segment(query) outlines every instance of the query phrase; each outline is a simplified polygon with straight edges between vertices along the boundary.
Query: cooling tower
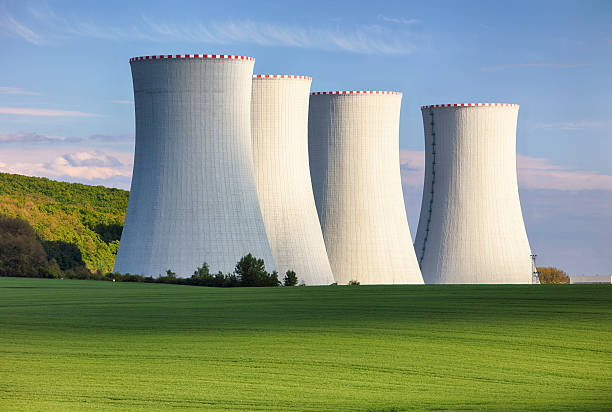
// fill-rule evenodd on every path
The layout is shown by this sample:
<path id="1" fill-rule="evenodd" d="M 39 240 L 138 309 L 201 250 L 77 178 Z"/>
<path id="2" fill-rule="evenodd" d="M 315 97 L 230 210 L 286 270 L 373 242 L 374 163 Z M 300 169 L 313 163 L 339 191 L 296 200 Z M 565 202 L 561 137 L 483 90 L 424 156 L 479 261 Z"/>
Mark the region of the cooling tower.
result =
<path id="1" fill-rule="evenodd" d="M 421 212 L 415 243 L 415 248 L 425 283 L 531 283 L 531 254 L 521 211 L 517 185 L 515 144 L 518 104 L 473 103 L 469 104 L 437 105 L 422 107 L 425 137 L 425 176 Z"/>
<path id="2" fill-rule="evenodd" d="M 324 243 L 314 200 L 309 169 L 308 148 L 308 112 L 311 78 L 303 76 L 281 75 L 254 75 L 253 80 L 251 121 L 255 174 L 262 213 L 273 256 L 281 279 L 287 270 L 294 270 L 301 281 L 308 285 L 328 285 L 334 282 Z"/>
<path id="3" fill-rule="evenodd" d="M 190 276 L 205 261 L 212 271 L 232 272 L 238 259 L 249 253 L 264 259 L 268 270 L 275 269 L 259 206 L 253 166 L 250 117 L 253 58 L 240 56 L 196 55 L 145 56 L 131 59 L 135 106 L 136 137 L 133 175 L 126 218 L 114 270 L 123 273 L 157 275 L 170 269 L 180 275 Z"/>
<path id="4" fill-rule="evenodd" d="M 411 240 L 403 199 L 399 163 L 399 120 L 402 94 L 397 92 L 357 91 L 313 92 L 310 98 L 309 123 L 309 149 L 311 174 L 315 199 L 329 259 L 335 279 L 340 285 L 355 280 L 363 284 L 390 284 L 423 283 Z"/>

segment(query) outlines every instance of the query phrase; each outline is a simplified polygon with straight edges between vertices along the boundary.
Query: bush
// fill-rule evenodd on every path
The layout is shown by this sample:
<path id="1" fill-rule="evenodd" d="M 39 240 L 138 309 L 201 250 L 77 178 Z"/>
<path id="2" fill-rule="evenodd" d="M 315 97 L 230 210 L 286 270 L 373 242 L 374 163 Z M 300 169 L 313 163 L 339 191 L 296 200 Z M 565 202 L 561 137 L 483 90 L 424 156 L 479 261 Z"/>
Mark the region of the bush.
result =
<path id="1" fill-rule="evenodd" d="M 353 280 L 349 281 L 348 285 L 354 286 L 356 285 L 360 285 L 360 282 L 356 280 Z"/>
<path id="2" fill-rule="evenodd" d="M 241 286 L 239 279 L 235 274 L 225 274 L 220 271 L 215 275 L 210 274 L 208 263 L 203 263 L 203 265 L 195 271 L 191 278 L 187 279 L 185 284 L 199 286 L 222 287 L 234 287 Z"/>
<path id="3" fill-rule="evenodd" d="M 545 284 L 570 284 L 570 279 L 566 272 L 560 269 L 553 267 L 538 267 L 537 270 L 539 274 L 540 283 Z"/>
<path id="4" fill-rule="evenodd" d="M 236 264 L 234 273 L 239 277 L 242 286 L 254 286 L 258 287 L 265 286 L 279 286 L 278 275 L 275 271 L 270 274 L 265 270 L 265 265 L 263 259 L 257 259 L 249 253 L 249 254 L 240 259 L 240 261 Z"/>
<path id="5" fill-rule="evenodd" d="M 283 285 L 286 286 L 293 286 L 297 285 L 298 281 L 298 278 L 295 272 L 291 270 L 288 270 L 285 275 L 284 279 L 283 280 Z"/>

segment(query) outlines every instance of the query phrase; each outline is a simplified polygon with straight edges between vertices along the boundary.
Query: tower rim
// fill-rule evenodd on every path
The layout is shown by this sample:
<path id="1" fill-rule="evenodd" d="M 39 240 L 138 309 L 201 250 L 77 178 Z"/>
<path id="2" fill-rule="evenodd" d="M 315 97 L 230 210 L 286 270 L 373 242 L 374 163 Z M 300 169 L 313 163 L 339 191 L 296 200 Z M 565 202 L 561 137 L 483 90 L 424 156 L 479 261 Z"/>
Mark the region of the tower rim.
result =
<path id="1" fill-rule="evenodd" d="M 455 103 L 453 104 L 436 104 L 421 106 L 422 110 L 426 109 L 437 108 L 446 108 L 469 107 L 519 107 L 519 104 L 507 103 Z"/>
<path id="2" fill-rule="evenodd" d="M 252 61 L 256 60 L 252 57 L 236 55 L 220 54 L 210 54 L 206 53 L 202 54 L 198 53 L 193 54 L 172 54 L 152 55 L 133 57 L 129 59 L 130 63 L 139 61 L 156 60 L 167 60 L 174 59 L 178 60 L 185 59 L 222 59 L 242 61 Z"/>

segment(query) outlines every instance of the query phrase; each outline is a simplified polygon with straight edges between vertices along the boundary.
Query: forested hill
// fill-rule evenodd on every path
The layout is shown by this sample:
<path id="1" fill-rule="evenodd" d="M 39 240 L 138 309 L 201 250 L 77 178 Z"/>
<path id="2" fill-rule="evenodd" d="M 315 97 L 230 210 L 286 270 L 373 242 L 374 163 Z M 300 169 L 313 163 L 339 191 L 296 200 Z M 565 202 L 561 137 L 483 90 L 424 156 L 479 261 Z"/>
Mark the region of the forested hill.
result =
<path id="1" fill-rule="evenodd" d="M 68 265 L 81 260 L 89 270 L 107 272 L 112 271 L 127 207 L 129 192 L 124 190 L 104 187 L 54 181 L 44 178 L 30 177 L 14 174 L 0 173 L 0 214 L 24 219 L 34 228 L 49 256 Z"/>

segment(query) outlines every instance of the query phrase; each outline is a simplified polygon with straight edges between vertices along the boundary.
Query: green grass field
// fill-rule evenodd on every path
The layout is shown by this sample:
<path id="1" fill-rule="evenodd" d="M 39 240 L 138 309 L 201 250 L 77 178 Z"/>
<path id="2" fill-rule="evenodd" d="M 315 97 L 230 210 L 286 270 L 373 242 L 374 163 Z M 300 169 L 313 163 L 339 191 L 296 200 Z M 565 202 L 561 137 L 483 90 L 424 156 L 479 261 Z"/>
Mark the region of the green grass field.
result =
<path id="1" fill-rule="evenodd" d="M 612 287 L 604 285 L 515 286 L 386 286 L 255 288 L 220 289 L 171 285 L 35 279 L 0 278 L 0 411 L 21 410 L 124 409 L 293 410 L 409 410 L 534 409 L 601 410 L 612 408 Z"/>

